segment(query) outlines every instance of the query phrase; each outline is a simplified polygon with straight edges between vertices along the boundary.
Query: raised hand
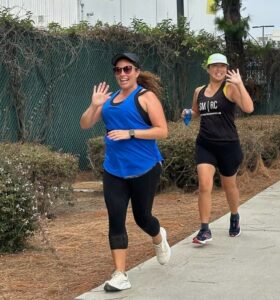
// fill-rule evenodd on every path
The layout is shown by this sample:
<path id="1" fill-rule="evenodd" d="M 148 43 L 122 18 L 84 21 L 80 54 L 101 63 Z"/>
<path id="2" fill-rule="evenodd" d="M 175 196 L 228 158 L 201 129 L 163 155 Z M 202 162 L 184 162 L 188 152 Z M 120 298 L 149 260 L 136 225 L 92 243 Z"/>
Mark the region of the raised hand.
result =
<path id="1" fill-rule="evenodd" d="M 94 85 L 92 97 L 92 105 L 95 106 L 99 106 L 103 105 L 110 96 L 111 94 L 111 92 L 109 93 L 108 94 L 109 86 L 106 82 L 102 82 L 97 85 L 99 86 Z"/>
<path id="2" fill-rule="evenodd" d="M 239 69 L 235 70 L 237 71 L 233 70 L 228 70 L 226 76 L 227 79 L 226 80 L 227 82 L 238 85 L 242 83 L 242 79 L 239 72 Z"/>

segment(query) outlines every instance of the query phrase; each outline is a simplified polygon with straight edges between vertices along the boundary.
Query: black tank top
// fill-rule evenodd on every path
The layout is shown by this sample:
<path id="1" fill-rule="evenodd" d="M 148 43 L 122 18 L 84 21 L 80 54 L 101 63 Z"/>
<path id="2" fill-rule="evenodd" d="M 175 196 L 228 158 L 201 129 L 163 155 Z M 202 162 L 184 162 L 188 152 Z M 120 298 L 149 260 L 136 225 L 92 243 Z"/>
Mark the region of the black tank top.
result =
<path id="1" fill-rule="evenodd" d="M 199 137 L 209 140 L 216 141 L 235 141 L 239 139 L 238 135 L 234 121 L 235 117 L 235 111 L 236 105 L 227 98 L 226 97 L 223 91 L 225 85 L 224 81 L 217 91 L 212 97 L 208 97 L 204 94 L 207 86 L 203 87 L 200 91 L 198 95 L 197 101 L 201 119 L 200 120 L 200 124 Z"/>

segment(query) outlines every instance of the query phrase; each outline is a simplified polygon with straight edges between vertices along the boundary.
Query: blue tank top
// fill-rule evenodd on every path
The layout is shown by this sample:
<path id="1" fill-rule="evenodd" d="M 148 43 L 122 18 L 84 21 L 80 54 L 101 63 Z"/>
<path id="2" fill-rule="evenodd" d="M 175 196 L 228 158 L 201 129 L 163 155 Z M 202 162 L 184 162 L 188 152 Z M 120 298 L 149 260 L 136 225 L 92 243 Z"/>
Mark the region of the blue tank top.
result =
<path id="1" fill-rule="evenodd" d="M 142 139 L 134 138 L 125 140 L 115 141 L 109 139 L 106 134 L 104 139 L 105 143 L 105 157 L 103 165 L 104 169 L 109 173 L 116 176 L 124 178 L 135 177 L 140 176 L 148 171 L 163 159 L 157 145 L 155 140 Z M 143 87 L 139 86 L 125 99 L 119 103 L 114 103 L 113 101 L 120 91 L 118 91 L 111 96 L 104 104 L 102 110 L 102 118 L 106 126 L 107 132 L 116 129 L 121 129 L 125 130 L 134 129 L 148 129 L 152 127 L 146 123 L 137 108 L 135 101 L 135 96 Z"/>

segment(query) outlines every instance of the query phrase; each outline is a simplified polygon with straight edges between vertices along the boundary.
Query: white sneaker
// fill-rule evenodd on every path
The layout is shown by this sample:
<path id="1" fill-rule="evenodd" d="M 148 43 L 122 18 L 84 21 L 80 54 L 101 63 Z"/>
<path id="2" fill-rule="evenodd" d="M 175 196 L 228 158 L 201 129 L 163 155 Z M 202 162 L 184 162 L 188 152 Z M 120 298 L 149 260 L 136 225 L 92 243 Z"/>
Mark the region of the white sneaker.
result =
<path id="1" fill-rule="evenodd" d="M 160 227 L 160 232 L 162 239 L 161 243 L 158 245 L 154 244 L 154 247 L 155 249 L 158 262 L 162 265 L 166 264 L 169 260 L 171 255 L 171 249 L 167 241 L 167 236 L 166 231 L 164 228 Z"/>
<path id="2" fill-rule="evenodd" d="M 104 289 L 105 291 L 110 292 L 120 291 L 131 288 L 131 283 L 129 282 L 127 274 L 119 271 L 115 271 L 112 275 L 112 278 L 108 281 L 105 282 Z"/>

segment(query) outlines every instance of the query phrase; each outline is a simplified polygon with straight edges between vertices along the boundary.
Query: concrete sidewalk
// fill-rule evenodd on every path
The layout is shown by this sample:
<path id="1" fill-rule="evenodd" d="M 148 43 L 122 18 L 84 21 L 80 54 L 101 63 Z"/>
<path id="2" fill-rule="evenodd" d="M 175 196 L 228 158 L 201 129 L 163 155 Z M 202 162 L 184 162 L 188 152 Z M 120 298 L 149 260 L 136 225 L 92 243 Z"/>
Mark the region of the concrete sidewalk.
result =
<path id="1" fill-rule="evenodd" d="M 280 181 L 252 198 L 240 207 L 242 235 L 233 239 L 228 236 L 229 218 L 229 213 L 209 225 L 212 231 L 213 241 L 205 246 L 197 246 L 191 243 L 193 235 L 180 242 L 172 247 L 172 256 L 168 265 L 164 266 L 159 265 L 155 257 L 127 272 L 133 288 L 121 292 L 107 293 L 103 290 L 103 285 L 75 298 L 79 300 L 121 299 L 138 300 L 202 300 L 206 299 L 215 300 L 280 300 Z"/>

